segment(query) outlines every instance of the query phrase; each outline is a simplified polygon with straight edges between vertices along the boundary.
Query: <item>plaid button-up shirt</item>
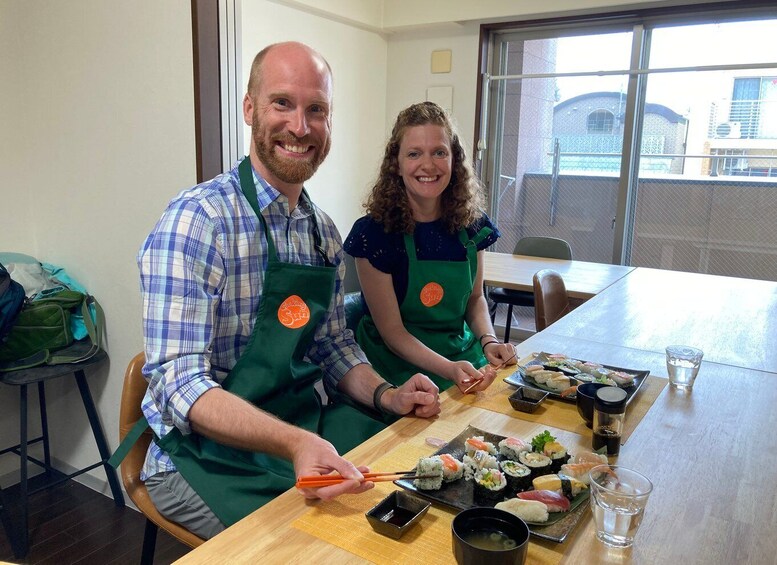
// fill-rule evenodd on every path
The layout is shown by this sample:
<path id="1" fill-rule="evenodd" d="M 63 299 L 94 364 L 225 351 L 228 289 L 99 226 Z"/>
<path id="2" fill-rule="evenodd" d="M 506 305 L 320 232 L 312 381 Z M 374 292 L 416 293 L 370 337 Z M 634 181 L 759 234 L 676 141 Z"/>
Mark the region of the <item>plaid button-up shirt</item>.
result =
<path id="1" fill-rule="evenodd" d="M 252 332 L 263 289 L 264 273 L 268 261 L 266 241 L 259 221 L 242 193 L 236 164 L 231 170 L 209 181 L 182 192 L 172 200 L 139 252 L 146 361 L 144 371 L 150 383 L 141 408 L 157 437 L 162 437 L 176 427 L 185 435 L 191 432 L 188 414 L 193 403 L 208 389 L 219 386 L 240 357 Z M 367 361 L 346 325 L 343 307 L 342 280 L 345 272 L 341 238 L 331 219 L 303 196 L 290 214 L 288 199 L 268 184 L 254 171 L 258 201 L 282 262 L 323 266 L 324 261 L 314 248 L 312 217 L 316 214 L 324 248 L 331 262 L 339 266 L 334 297 L 326 314 L 316 330 L 314 341 L 307 352 L 308 359 L 322 367 L 327 386 L 334 387 L 351 368 Z M 142 480 L 157 473 L 176 469 L 168 455 L 152 442 L 141 475 Z M 261 336 L 272 348 L 271 336 Z"/>

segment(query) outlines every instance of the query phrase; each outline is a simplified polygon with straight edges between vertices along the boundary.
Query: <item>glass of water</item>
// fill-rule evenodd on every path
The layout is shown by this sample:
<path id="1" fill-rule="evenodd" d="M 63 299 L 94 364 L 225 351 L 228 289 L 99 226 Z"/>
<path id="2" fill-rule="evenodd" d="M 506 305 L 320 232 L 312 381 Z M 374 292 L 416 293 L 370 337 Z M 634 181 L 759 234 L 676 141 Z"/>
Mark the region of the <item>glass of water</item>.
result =
<path id="1" fill-rule="evenodd" d="M 590 501 L 593 514 L 597 538 L 609 547 L 624 548 L 631 546 L 642 520 L 653 485 L 649 479 L 640 473 L 621 466 L 604 464 L 594 467 L 590 472 Z"/>
<path id="2" fill-rule="evenodd" d="M 667 368 L 670 385 L 681 390 L 691 390 L 699 370 L 703 356 L 703 351 L 699 349 L 692 347 L 680 345 L 671 345 L 666 348 L 666 358 Z"/>

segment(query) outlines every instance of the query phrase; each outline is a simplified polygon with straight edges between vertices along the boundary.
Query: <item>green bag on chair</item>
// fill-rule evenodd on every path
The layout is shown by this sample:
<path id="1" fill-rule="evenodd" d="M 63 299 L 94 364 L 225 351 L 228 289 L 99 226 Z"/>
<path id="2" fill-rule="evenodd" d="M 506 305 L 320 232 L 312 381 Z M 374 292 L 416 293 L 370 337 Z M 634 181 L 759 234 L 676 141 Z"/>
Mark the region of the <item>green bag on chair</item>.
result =
<path id="1" fill-rule="evenodd" d="M 83 361 L 93 356 L 100 349 L 103 323 L 103 313 L 101 307 L 92 296 L 69 289 L 57 289 L 56 291 L 27 303 L 22 309 L 5 342 L 0 347 L 0 372 L 17 370 L 46 364 L 50 365 Z M 74 338 L 71 328 L 71 316 L 82 315 L 89 336 L 74 344 Z"/>

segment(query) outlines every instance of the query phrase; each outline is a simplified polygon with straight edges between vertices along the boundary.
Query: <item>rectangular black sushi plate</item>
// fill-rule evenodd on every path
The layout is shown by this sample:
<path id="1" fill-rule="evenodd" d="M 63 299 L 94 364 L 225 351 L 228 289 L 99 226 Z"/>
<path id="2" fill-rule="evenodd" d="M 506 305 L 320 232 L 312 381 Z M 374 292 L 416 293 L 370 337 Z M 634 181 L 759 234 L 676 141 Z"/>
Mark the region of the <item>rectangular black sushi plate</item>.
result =
<path id="1" fill-rule="evenodd" d="M 402 479 L 393 482 L 397 485 L 434 502 L 453 508 L 463 510 L 478 506 L 495 506 L 498 501 L 491 501 L 484 499 L 475 499 L 473 481 L 462 479 L 443 484 L 442 489 L 435 491 L 429 491 L 416 488 L 412 480 Z M 571 509 L 567 512 L 560 512 L 550 513 L 548 523 L 535 523 L 527 522 L 532 535 L 541 538 L 561 543 L 565 540 L 588 510 L 589 505 L 585 503 L 589 498 L 588 489 L 574 497 L 571 503 Z M 449 454 L 461 461 L 463 460 L 466 439 L 473 436 L 483 436 L 485 440 L 492 443 L 496 446 L 505 437 L 482 430 L 472 426 L 468 427 L 454 438 L 444 447 L 437 451 L 432 455 Z M 527 441 L 531 438 L 520 438 Z"/>
<path id="2" fill-rule="evenodd" d="M 548 392 L 550 397 L 572 403 L 576 403 L 576 395 L 573 393 L 563 398 L 560 393 L 549 388 L 542 384 L 536 382 L 529 376 L 524 375 L 523 370 L 519 367 L 516 371 L 506 377 L 503 381 L 513 386 L 528 386 L 543 391 Z M 649 370 L 639 370 L 623 368 L 606 365 L 601 365 L 607 369 L 624 372 L 634 376 L 634 380 L 633 384 L 627 387 L 620 387 L 627 392 L 627 406 L 646 381 L 649 374 Z M 548 353 L 539 353 L 533 360 L 524 366 L 543 365 L 548 359 Z"/>

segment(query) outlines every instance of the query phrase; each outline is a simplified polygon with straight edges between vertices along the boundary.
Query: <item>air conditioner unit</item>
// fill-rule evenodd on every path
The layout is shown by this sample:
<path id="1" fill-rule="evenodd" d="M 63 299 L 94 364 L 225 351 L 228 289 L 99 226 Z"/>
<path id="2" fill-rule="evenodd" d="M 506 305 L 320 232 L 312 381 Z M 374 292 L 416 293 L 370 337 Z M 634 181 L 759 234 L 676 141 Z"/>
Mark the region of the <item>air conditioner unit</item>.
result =
<path id="1" fill-rule="evenodd" d="M 722 122 L 715 127 L 715 137 L 720 138 L 737 139 L 741 138 L 741 122 Z"/>

